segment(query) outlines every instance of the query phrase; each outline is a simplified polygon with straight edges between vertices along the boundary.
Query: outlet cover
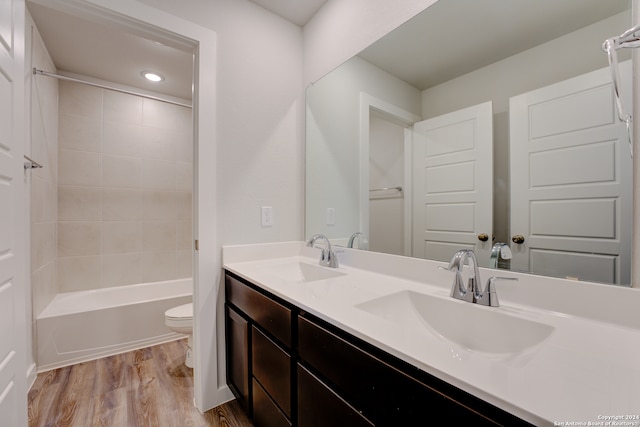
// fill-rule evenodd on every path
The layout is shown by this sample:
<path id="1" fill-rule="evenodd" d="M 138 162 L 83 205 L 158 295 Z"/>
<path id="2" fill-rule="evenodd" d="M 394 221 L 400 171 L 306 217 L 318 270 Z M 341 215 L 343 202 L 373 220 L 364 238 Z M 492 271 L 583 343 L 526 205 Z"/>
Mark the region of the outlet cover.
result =
<path id="1" fill-rule="evenodd" d="M 335 208 L 327 208 L 326 215 L 326 225 L 335 225 Z"/>
<path id="2" fill-rule="evenodd" d="M 273 210 L 271 206 L 265 206 L 261 207 L 261 225 L 264 227 L 269 227 L 273 226 Z"/>

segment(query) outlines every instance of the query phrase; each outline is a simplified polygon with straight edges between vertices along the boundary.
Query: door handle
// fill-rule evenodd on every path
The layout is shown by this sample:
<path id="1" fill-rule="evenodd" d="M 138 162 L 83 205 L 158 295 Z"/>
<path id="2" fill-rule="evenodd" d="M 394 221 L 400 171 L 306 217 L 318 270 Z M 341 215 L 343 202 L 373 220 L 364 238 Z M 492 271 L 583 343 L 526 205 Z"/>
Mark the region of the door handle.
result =
<path id="1" fill-rule="evenodd" d="M 517 244 L 521 244 L 525 241 L 525 237 L 521 235 L 515 235 L 512 237 L 512 241 Z"/>
<path id="2" fill-rule="evenodd" d="M 488 234 L 484 233 L 482 233 L 477 236 L 477 238 L 481 241 L 486 242 L 489 238 Z"/>

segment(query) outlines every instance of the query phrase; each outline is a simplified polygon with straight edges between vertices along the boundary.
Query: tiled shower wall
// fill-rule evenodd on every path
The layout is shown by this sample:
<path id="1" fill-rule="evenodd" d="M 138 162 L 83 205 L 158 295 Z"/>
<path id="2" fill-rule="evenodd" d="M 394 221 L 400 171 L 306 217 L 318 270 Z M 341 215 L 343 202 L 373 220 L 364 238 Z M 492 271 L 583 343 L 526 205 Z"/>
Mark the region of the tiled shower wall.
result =
<path id="1" fill-rule="evenodd" d="M 33 159 L 44 166 L 42 169 L 32 169 L 27 176 L 31 183 L 30 199 L 31 215 L 31 252 L 30 261 L 32 308 L 34 315 L 39 314 L 55 295 L 58 291 L 56 253 L 57 207 L 58 113 L 58 83 L 56 79 L 38 76 L 34 76 L 31 86 L 31 113 L 31 139 L 29 155 Z M 30 53 L 31 65 L 41 70 L 56 72 L 55 67 L 39 34 L 29 15 L 27 24 L 35 30 L 29 34 L 32 38 Z"/>
<path id="2" fill-rule="evenodd" d="M 192 277 L 192 198 L 193 154 L 191 109 L 136 96 L 66 81 L 59 81 L 58 241 L 57 248 L 59 291 L 65 292 Z"/>

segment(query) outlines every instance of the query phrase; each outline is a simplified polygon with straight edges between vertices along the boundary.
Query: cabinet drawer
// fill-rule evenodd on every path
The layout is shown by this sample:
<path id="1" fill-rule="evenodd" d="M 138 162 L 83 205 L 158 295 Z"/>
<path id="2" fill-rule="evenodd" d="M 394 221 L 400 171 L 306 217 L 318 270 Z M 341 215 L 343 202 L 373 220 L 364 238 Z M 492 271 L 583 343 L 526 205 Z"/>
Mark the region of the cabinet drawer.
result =
<path id="1" fill-rule="evenodd" d="M 225 278 L 226 299 L 250 317 L 254 321 L 283 343 L 287 347 L 291 348 L 292 322 L 292 317 L 291 310 L 247 285 L 243 283 L 239 280 L 227 274 Z"/>
<path id="2" fill-rule="evenodd" d="M 369 427 L 374 425 L 369 421 L 306 369 L 298 364 L 298 427 L 307 427 L 345 426 L 354 427 Z"/>
<path id="3" fill-rule="evenodd" d="M 280 410 L 265 391 L 254 378 L 252 382 L 253 392 L 253 422 L 256 427 L 291 427 L 291 423 L 287 418 Z"/>
<path id="4" fill-rule="evenodd" d="M 290 355 L 288 354 L 256 328 L 252 327 L 252 369 L 254 377 L 282 410 L 287 417 L 291 418 L 291 372 L 292 368 Z"/>
<path id="5" fill-rule="evenodd" d="M 443 414 L 448 422 L 459 425 L 494 426 L 498 424 L 474 411 L 445 394 L 407 375 L 389 364 L 366 352 L 325 328 L 303 317 L 299 317 L 299 354 L 302 361 L 312 367 L 336 392 L 377 425 L 422 425 L 432 421 L 429 414 Z"/>

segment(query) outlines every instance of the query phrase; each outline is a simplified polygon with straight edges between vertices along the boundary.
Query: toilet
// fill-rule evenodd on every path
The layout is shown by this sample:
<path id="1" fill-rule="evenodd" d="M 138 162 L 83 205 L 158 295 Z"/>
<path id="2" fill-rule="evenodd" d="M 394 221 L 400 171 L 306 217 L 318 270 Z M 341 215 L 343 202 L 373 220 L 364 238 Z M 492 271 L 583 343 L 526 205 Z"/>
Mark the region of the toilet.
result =
<path id="1" fill-rule="evenodd" d="M 175 332 L 188 335 L 187 347 L 188 345 L 185 361 L 185 365 L 190 368 L 193 368 L 192 344 L 193 340 L 193 303 L 186 304 L 174 307 L 165 311 L 165 322 L 168 327 Z"/>

